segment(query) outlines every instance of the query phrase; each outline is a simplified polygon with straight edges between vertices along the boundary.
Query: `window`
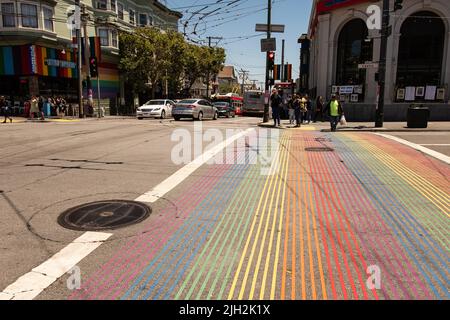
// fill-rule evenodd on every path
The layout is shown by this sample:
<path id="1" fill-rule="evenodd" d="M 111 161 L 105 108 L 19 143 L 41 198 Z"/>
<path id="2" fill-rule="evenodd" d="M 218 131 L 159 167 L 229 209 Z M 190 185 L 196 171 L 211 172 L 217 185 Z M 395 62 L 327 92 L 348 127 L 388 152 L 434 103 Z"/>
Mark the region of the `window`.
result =
<path id="1" fill-rule="evenodd" d="M 112 46 L 116 48 L 118 48 L 118 35 L 117 30 L 111 30 Z"/>
<path id="2" fill-rule="evenodd" d="M 360 85 L 365 83 L 365 69 L 358 69 L 358 64 L 368 61 L 372 61 L 373 47 L 373 42 L 368 40 L 368 31 L 366 23 L 360 19 L 353 19 L 345 25 L 340 33 L 338 43 L 337 74 L 337 84 L 342 85 Z"/>
<path id="3" fill-rule="evenodd" d="M 129 20 L 130 24 L 135 25 L 135 11 L 131 9 L 129 9 Z"/>
<path id="4" fill-rule="evenodd" d="M 112 0 L 110 1 L 111 7 L 111 11 L 116 12 L 116 0 Z"/>
<path id="5" fill-rule="evenodd" d="M 123 4 L 119 3 L 118 4 L 118 17 L 120 20 L 124 20 L 124 8 Z"/>
<path id="6" fill-rule="evenodd" d="M 100 38 L 100 42 L 101 46 L 109 46 L 109 34 L 108 29 L 98 29 L 98 35 Z"/>
<path id="7" fill-rule="evenodd" d="M 38 24 L 37 7 L 36 5 L 26 4 L 22 3 L 21 6 L 22 26 L 23 27 L 34 28 L 38 28 Z"/>
<path id="8" fill-rule="evenodd" d="M 50 8 L 43 7 L 44 21 L 44 29 L 48 31 L 54 31 L 53 20 L 53 10 Z"/>
<path id="9" fill-rule="evenodd" d="M 2 3 L 1 6 L 2 17 L 3 23 L 3 27 L 14 27 L 16 26 L 15 17 L 15 10 L 14 3 Z"/>
<path id="10" fill-rule="evenodd" d="M 431 12 L 426 11 L 418 12 L 407 18 L 401 27 L 397 71 L 397 85 L 402 86 L 414 86 L 441 85 L 442 69 L 444 54 L 446 28 L 442 18 Z"/>
<path id="11" fill-rule="evenodd" d="M 97 9 L 106 10 L 107 10 L 107 0 L 97 0 Z"/>
<path id="12" fill-rule="evenodd" d="M 139 14 L 139 25 L 142 26 L 147 26 L 147 15 L 145 14 Z"/>

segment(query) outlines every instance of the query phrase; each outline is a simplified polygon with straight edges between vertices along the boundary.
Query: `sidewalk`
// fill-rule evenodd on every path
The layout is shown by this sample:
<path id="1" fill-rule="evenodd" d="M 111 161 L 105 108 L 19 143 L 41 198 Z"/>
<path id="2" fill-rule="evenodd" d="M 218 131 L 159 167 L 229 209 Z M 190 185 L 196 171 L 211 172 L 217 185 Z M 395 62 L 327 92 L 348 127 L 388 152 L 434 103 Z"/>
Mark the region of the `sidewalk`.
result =
<path id="1" fill-rule="evenodd" d="M 349 123 L 345 126 L 338 125 L 337 131 L 348 132 L 421 132 L 450 132 L 450 122 L 446 121 L 442 122 L 429 122 L 427 128 L 408 128 L 406 122 L 384 122 L 384 126 L 376 129 L 373 122 L 353 122 Z M 328 122 L 316 122 L 318 123 L 302 124 L 302 128 L 315 127 L 315 129 L 324 132 L 330 132 L 330 126 Z M 282 120 L 282 127 L 279 129 L 297 129 L 293 125 L 289 125 L 288 120 Z M 273 121 L 268 123 L 259 123 L 258 126 L 268 128 L 273 128 Z"/>

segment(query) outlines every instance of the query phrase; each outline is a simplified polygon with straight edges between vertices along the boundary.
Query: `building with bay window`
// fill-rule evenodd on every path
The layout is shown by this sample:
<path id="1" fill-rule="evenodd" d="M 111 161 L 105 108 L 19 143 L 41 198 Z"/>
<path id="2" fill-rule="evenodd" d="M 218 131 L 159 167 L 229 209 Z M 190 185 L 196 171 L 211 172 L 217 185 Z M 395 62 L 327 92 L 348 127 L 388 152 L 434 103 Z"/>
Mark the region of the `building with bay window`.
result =
<path id="1" fill-rule="evenodd" d="M 307 59 L 307 65 L 301 71 L 302 84 L 308 87 L 302 88 L 315 96 L 320 95 L 327 98 L 336 92 L 344 103 L 347 117 L 355 121 L 370 121 L 374 120 L 378 96 L 378 62 L 380 55 L 380 30 L 374 29 L 368 20 L 371 15 L 366 13 L 369 6 L 376 5 L 381 9 L 383 1 L 365 0 L 314 0 L 308 33 L 298 40 L 302 45 L 302 53 Z M 394 1 L 391 1 L 391 13 L 390 24 L 393 31 L 388 40 L 385 105 L 385 121 L 405 121 L 408 107 L 414 104 L 425 105 L 431 109 L 431 120 L 450 120 L 449 90 L 450 76 L 450 7 L 447 0 L 404 0 L 402 9 L 394 11 Z"/>
<path id="2" fill-rule="evenodd" d="M 75 32 L 72 27 L 75 1 L 69 0 L 0 0 L 0 95 L 5 95 L 15 103 L 28 99 L 32 95 L 41 95 L 46 96 L 63 95 L 69 100 L 76 101 L 78 78 L 74 45 Z M 119 56 L 119 43 L 118 34 L 120 30 L 130 31 L 137 26 L 151 26 L 165 30 L 169 29 L 178 30 L 178 20 L 182 17 L 180 13 L 171 10 L 157 0 L 81 0 L 81 4 L 85 6 L 88 19 L 86 27 L 91 46 L 89 55 L 99 54 L 99 78 L 92 78 L 93 97 L 98 98 L 97 88 L 99 83 L 101 102 L 107 101 L 109 106 L 114 107 L 124 102 L 124 88 L 118 68 Z M 95 38 L 99 39 L 100 46 L 94 51 Z M 83 60 L 83 70 L 87 69 Z M 85 71 L 81 76 L 85 79 Z"/>

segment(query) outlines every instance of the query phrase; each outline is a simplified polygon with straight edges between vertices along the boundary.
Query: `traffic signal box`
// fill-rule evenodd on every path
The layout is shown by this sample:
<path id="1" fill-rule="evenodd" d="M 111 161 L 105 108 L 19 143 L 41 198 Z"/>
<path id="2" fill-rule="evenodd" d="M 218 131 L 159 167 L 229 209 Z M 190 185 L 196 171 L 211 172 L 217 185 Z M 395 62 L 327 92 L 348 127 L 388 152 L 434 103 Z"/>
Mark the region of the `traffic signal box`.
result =
<path id="1" fill-rule="evenodd" d="M 98 71 L 97 58 L 95 57 L 91 57 L 89 58 L 90 72 L 90 76 L 95 78 L 98 77 Z"/>

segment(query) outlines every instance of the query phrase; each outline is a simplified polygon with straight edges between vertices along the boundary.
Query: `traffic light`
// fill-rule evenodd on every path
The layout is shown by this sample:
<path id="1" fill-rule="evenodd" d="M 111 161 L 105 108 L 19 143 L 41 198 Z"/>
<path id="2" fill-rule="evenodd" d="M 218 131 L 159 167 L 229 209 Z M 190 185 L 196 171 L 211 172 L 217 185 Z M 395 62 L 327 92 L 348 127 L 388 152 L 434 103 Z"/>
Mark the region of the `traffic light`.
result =
<path id="1" fill-rule="evenodd" d="M 98 71 L 97 58 L 95 57 L 90 57 L 89 61 L 90 69 L 90 76 L 95 78 L 98 77 Z"/>
<path id="2" fill-rule="evenodd" d="M 272 52 L 268 52 L 268 60 L 269 70 L 274 70 L 275 60 L 275 52 L 274 52 L 270 51 Z"/>
<path id="3" fill-rule="evenodd" d="M 401 10 L 403 7 L 403 0 L 395 0 L 394 7 L 394 11 Z"/>

